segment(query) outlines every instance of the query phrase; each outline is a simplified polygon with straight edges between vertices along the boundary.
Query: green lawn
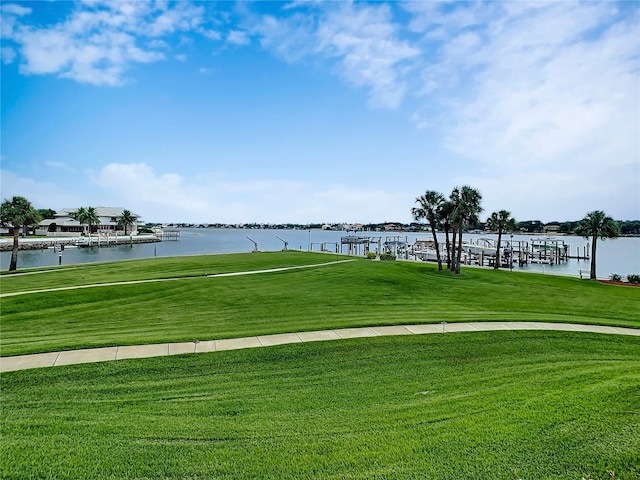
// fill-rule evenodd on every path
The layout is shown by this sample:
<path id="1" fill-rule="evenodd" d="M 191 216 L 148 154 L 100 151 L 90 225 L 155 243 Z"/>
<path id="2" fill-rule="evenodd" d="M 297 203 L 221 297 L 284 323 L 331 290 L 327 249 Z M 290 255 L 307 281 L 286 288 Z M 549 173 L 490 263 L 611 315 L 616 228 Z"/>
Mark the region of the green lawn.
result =
<path id="1" fill-rule="evenodd" d="M 572 333 L 520 331 L 376 338 L 288 345 L 270 348 L 112 362 L 14 372 L 2 374 L 2 440 L 0 448 L 0 478 L 110 479 L 145 478 L 257 479 L 452 479 L 522 480 L 640 478 L 640 342 L 634 337 Z"/>
<path id="2" fill-rule="evenodd" d="M 563 332 L 497 331 L 480 333 L 389 337 L 284 345 L 276 347 L 27 370 L 2 374 L 1 405 L 0 478 L 111 479 L 199 478 L 204 479 L 306 478 L 375 479 L 558 479 L 640 479 L 640 340 L 636 337 Z M 222 338 L 329 328 L 446 321 L 507 320 L 575 322 L 640 327 L 640 290 L 569 278 L 467 268 L 459 278 L 424 263 L 356 261 L 297 270 L 241 276 L 206 277 L 211 274 L 316 264 L 343 258 L 335 255 L 286 252 L 173 258 L 78 266 L 0 277 L 1 293 L 146 279 L 179 278 L 172 281 L 34 293 L 2 298 L 0 347 L 3 356 L 96 346 Z"/>
<path id="3" fill-rule="evenodd" d="M 180 277 L 173 281 L 36 293 L 2 298 L 2 332 L 0 343 L 2 356 L 89 347 L 202 340 L 358 326 L 465 321 L 555 321 L 639 327 L 640 289 L 607 285 L 573 278 L 468 268 L 459 277 L 438 270 L 432 263 L 355 261 L 313 268 L 236 277 L 205 277 L 214 273 L 257 270 L 334 261 L 346 257 L 298 252 L 271 253 L 165 258 L 53 269 L 42 273 L 0 276 L 0 291 L 5 293 L 97 283 Z"/>

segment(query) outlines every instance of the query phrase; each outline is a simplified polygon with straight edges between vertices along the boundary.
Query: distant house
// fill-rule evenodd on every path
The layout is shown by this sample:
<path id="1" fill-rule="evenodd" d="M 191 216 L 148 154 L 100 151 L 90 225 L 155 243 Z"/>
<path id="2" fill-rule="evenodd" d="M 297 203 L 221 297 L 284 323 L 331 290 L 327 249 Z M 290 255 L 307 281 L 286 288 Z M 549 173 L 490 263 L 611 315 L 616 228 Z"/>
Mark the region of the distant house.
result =
<path id="1" fill-rule="evenodd" d="M 557 233 L 560 229 L 560 225 L 556 223 L 552 223 L 544 225 L 544 231 L 547 233 Z"/>
<path id="2" fill-rule="evenodd" d="M 43 220 L 38 226 L 36 233 L 45 235 L 62 234 L 79 234 L 86 231 L 87 227 L 71 217 L 79 209 L 63 209 L 55 213 L 55 218 Z M 109 233 L 124 232 L 124 227 L 118 226 L 118 218 L 123 212 L 124 208 L 104 207 L 95 207 L 99 220 L 98 225 L 92 225 L 92 233 Z M 140 216 L 136 214 L 132 213 L 134 220 L 132 224 L 127 227 L 127 233 L 136 233 L 138 222 Z"/>

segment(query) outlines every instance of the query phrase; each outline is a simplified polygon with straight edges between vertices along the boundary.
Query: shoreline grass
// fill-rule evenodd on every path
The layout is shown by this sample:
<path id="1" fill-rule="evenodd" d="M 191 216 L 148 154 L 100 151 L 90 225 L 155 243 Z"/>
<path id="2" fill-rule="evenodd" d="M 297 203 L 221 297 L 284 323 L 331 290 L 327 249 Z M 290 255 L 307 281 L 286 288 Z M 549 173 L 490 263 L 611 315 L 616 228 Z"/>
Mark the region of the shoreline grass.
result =
<path id="1" fill-rule="evenodd" d="M 314 268 L 236 277 L 205 277 L 210 274 L 316 264 L 350 257 L 298 252 L 255 253 L 142 260 L 90 266 L 78 270 L 49 272 L 38 275 L 4 276 L 0 279 L 1 293 L 76 285 L 143 279 L 182 277 L 178 281 L 35 293 L 2 299 L 2 334 L 0 338 L 0 356 L 95 347 L 218 339 L 291 332 L 366 326 L 469 321 L 538 321 L 640 327 L 640 291 L 571 278 L 466 268 L 461 276 L 437 271 L 436 265 L 407 262 L 374 262 L 361 259 L 352 262 Z"/>

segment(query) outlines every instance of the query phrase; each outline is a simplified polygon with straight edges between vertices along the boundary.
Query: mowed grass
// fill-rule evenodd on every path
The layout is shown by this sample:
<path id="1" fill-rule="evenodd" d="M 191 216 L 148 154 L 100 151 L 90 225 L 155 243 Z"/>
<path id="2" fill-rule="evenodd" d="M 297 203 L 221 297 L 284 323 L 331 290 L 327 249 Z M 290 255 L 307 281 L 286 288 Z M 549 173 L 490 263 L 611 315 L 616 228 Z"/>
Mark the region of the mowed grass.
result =
<path id="1" fill-rule="evenodd" d="M 572 333 L 519 331 L 375 338 L 301 344 L 248 350 L 81 365 L 5 373 L 2 377 L 2 440 L 0 448 L 0 477 L 10 479 L 35 478 L 78 479 L 180 478 L 225 479 L 487 479 L 640 479 L 640 342 L 634 337 Z"/>
<path id="2" fill-rule="evenodd" d="M 2 332 L 0 343 L 2 356 L 90 347 L 218 339 L 288 332 L 363 326 L 464 321 L 541 321 L 587 323 L 634 327 L 640 326 L 640 289 L 607 285 L 571 278 L 471 268 L 465 268 L 461 277 L 438 271 L 434 264 L 406 262 L 382 262 L 360 259 L 350 262 L 296 270 L 231 277 L 206 277 L 212 274 L 314 264 L 345 258 L 340 256 L 299 252 L 271 253 L 205 256 L 123 262 L 66 269 L 26 275 L 3 275 L 0 280 L 2 293 L 97 283 L 180 277 L 173 281 L 44 292 L 2 298 Z"/>
<path id="3" fill-rule="evenodd" d="M 6 293 L 93 284 L 160 279 L 198 277 L 222 273 L 253 271 L 264 269 L 306 265 L 350 258 L 348 257 L 290 251 L 255 254 L 228 254 L 167 257 L 86 264 L 27 269 L 13 273 L 6 271 L 0 273 L 0 282 L 2 293 Z"/>

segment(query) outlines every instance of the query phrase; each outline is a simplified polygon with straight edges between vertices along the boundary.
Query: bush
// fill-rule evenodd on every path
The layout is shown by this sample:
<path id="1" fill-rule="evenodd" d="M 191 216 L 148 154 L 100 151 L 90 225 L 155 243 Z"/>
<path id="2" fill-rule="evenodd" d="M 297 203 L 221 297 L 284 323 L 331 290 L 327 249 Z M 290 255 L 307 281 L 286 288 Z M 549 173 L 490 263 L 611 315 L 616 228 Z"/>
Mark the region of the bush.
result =
<path id="1" fill-rule="evenodd" d="M 640 274 L 629 274 L 628 273 L 627 278 L 628 283 L 640 284 Z"/>
<path id="2" fill-rule="evenodd" d="M 377 253 L 373 251 L 369 251 L 368 253 L 367 251 L 367 259 L 371 259 L 372 260 L 376 258 L 377 258 Z"/>
<path id="3" fill-rule="evenodd" d="M 392 254 L 388 253 L 383 253 L 381 254 L 380 255 L 380 260 L 385 261 L 394 261 L 396 260 L 396 256 Z"/>
<path id="4" fill-rule="evenodd" d="M 610 280 L 616 282 L 621 282 L 622 280 L 622 279 L 621 275 L 614 273 L 613 272 L 610 276 Z"/>

